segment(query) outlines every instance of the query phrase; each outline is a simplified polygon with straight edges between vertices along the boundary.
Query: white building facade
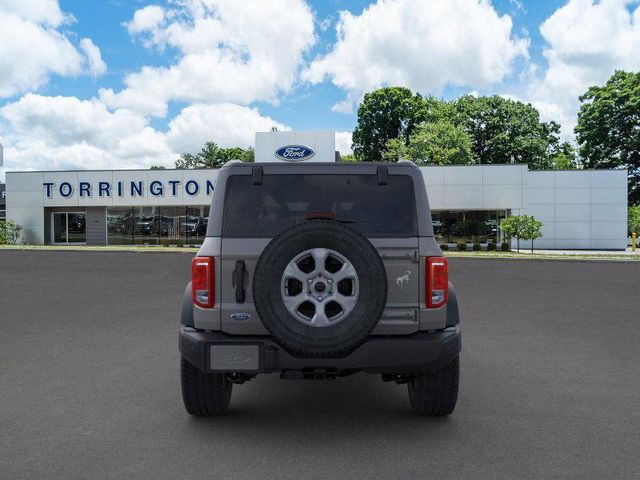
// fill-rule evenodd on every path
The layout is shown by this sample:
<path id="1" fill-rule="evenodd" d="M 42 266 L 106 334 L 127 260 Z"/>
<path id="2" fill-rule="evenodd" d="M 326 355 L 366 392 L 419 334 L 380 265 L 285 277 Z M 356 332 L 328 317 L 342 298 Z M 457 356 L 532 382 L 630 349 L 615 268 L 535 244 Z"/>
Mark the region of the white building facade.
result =
<path id="1" fill-rule="evenodd" d="M 529 171 L 526 165 L 484 165 L 474 166 L 422 167 L 434 220 L 435 233 L 448 243 L 468 240 L 469 235 L 464 232 L 445 232 L 439 225 L 446 212 L 457 218 L 474 217 L 467 212 L 477 212 L 483 222 L 487 217 L 479 212 L 498 212 L 498 220 L 507 214 L 528 214 L 543 222 L 543 237 L 534 242 L 535 247 L 541 249 L 598 249 L 624 250 L 627 245 L 627 171 L 621 170 Z"/>
<path id="2" fill-rule="evenodd" d="M 63 244 L 72 243 L 93 245 L 166 244 L 198 244 L 204 239 L 211 198 L 217 176 L 217 170 L 84 170 L 76 171 L 6 172 L 6 216 L 23 226 L 23 242 L 33 244 Z M 529 171 L 526 165 L 483 165 L 473 166 L 421 167 L 427 187 L 435 232 L 439 243 L 497 243 L 502 240 L 498 226 L 501 219 L 511 214 L 529 213 L 544 223 L 543 236 L 533 246 L 543 249 L 600 249 L 623 250 L 627 245 L 627 172 L 623 170 Z M 336 160 L 334 132 L 268 132 L 256 134 L 256 161 L 329 162 Z"/>

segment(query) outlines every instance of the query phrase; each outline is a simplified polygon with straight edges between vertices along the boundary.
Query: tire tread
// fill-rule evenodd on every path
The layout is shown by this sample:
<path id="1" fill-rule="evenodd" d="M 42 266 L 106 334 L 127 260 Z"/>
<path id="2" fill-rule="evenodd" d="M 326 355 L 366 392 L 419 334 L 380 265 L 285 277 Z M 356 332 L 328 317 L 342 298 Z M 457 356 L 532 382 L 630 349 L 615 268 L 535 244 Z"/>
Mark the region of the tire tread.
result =
<path id="1" fill-rule="evenodd" d="M 195 416 L 217 416 L 226 413 L 228 408 L 232 391 L 232 385 L 224 376 L 224 374 L 205 374 L 192 365 L 182 357 L 181 359 L 181 377 L 182 395 L 185 408 L 188 413 Z"/>
<path id="2" fill-rule="evenodd" d="M 454 410 L 457 402 L 459 379 L 459 357 L 456 357 L 453 361 L 444 367 L 434 372 L 426 372 L 415 374 L 409 382 L 408 387 L 411 411 L 415 414 L 422 416 L 445 416 L 451 414 Z"/>

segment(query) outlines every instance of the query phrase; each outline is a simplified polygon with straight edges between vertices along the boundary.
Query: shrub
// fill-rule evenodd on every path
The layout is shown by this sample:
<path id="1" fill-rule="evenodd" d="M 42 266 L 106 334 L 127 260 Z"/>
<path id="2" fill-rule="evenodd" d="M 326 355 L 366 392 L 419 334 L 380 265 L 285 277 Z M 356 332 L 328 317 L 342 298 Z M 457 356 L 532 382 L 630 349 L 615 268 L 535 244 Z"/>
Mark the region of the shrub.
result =
<path id="1" fill-rule="evenodd" d="M 481 249 L 481 245 L 478 243 L 474 243 L 472 246 L 473 251 L 480 251 Z"/>
<path id="2" fill-rule="evenodd" d="M 503 252 L 507 252 L 511 250 L 509 243 L 505 242 L 504 241 L 501 245 L 501 249 Z"/>
<path id="3" fill-rule="evenodd" d="M 467 249 L 467 244 L 462 242 L 458 243 L 457 244 L 457 250 L 460 251 L 466 251 Z"/>
<path id="4" fill-rule="evenodd" d="M 497 247 L 496 243 L 492 242 L 491 242 L 487 244 L 487 251 L 496 251 Z"/>
<path id="5" fill-rule="evenodd" d="M 15 245 L 20 237 L 20 234 L 23 228 L 12 220 L 0 220 L 0 244 Z"/>
<path id="6" fill-rule="evenodd" d="M 449 249 L 449 245 L 447 244 L 441 244 L 440 247 L 441 251 L 448 251 Z"/>

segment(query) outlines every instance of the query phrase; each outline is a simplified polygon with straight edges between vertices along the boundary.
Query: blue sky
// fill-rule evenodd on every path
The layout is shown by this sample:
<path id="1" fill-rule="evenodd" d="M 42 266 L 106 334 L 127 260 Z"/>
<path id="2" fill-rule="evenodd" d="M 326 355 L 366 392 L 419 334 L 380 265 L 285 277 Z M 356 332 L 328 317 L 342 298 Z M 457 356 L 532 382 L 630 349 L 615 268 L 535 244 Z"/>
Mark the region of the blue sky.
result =
<path id="1" fill-rule="evenodd" d="M 465 93 L 502 95 L 535 104 L 544 119 L 561 122 L 564 138 L 571 140 L 580 95 L 590 85 L 603 82 L 616 69 L 640 70 L 640 9 L 638 0 L 521 1 L 517 0 L 327 0 L 184 0 L 162 1 L 0 0 L 0 41 L 5 53 L 0 58 L 0 140 L 5 148 L 5 164 L 0 175 L 7 169 L 130 168 L 161 164 L 170 165 L 181 151 L 197 151 L 206 139 L 225 145 L 251 146 L 254 131 L 276 126 L 284 130 L 327 129 L 338 131 L 338 147 L 347 154 L 357 106 L 364 92 L 383 85 L 404 85 L 418 92 L 450 99 Z"/>
<path id="2" fill-rule="evenodd" d="M 104 87 L 121 88 L 124 76 L 139 69 L 143 65 L 161 66 L 170 64 L 176 51 L 157 52 L 151 51 L 131 38 L 123 24 L 130 21 L 136 10 L 150 4 L 168 4 L 163 2 L 112 0 L 96 0 L 89 2 L 81 0 L 61 0 L 60 5 L 63 11 L 71 13 L 77 21 L 70 27 L 78 37 L 89 37 L 100 47 L 103 59 L 109 67 L 108 73 L 100 78 L 81 76 L 69 78 L 61 77 L 55 78 L 40 91 L 48 95 L 70 95 L 85 99 L 95 96 L 98 88 Z M 329 108 L 343 97 L 343 92 L 328 81 L 318 85 L 300 85 L 291 93 L 282 97 L 278 106 L 268 102 L 254 102 L 260 111 L 289 125 L 293 130 L 316 129 L 351 130 L 355 124 L 355 114 L 334 113 Z M 544 42 L 538 31 L 540 24 L 565 2 L 551 0 L 517 3 L 512 0 L 492 2 L 497 12 L 510 15 L 514 23 L 514 31 L 526 33 L 531 39 L 530 53 L 534 61 L 544 64 L 542 53 Z M 309 1 L 318 21 L 328 20 L 331 26 L 324 30 L 317 28 L 318 43 L 304 55 L 310 60 L 321 54 L 329 52 L 336 40 L 335 24 L 340 11 L 346 10 L 358 15 L 373 2 L 362 0 Z M 440 93 L 444 98 L 451 98 L 470 90 L 463 88 L 446 88 Z M 159 126 L 166 125 L 167 118 L 154 122 Z"/>

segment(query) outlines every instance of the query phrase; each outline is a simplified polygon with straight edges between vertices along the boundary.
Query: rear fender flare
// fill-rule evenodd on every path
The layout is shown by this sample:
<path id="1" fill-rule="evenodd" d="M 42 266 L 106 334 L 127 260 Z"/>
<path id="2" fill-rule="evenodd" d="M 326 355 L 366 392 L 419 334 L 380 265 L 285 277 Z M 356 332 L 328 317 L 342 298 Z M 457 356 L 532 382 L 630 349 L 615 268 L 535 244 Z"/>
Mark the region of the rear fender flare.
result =
<path id="1" fill-rule="evenodd" d="M 456 293 L 451 282 L 449 282 L 448 301 L 447 300 L 446 327 L 458 325 L 460 322 L 459 315 L 459 311 L 457 297 Z"/>
<path id="2" fill-rule="evenodd" d="M 192 292 L 192 284 L 193 283 L 189 282 L 186 287 L 184 293 L 181 308 L 181 325 L 186 326 L 193 327 L 194 325 L 193 313 Z"/>

